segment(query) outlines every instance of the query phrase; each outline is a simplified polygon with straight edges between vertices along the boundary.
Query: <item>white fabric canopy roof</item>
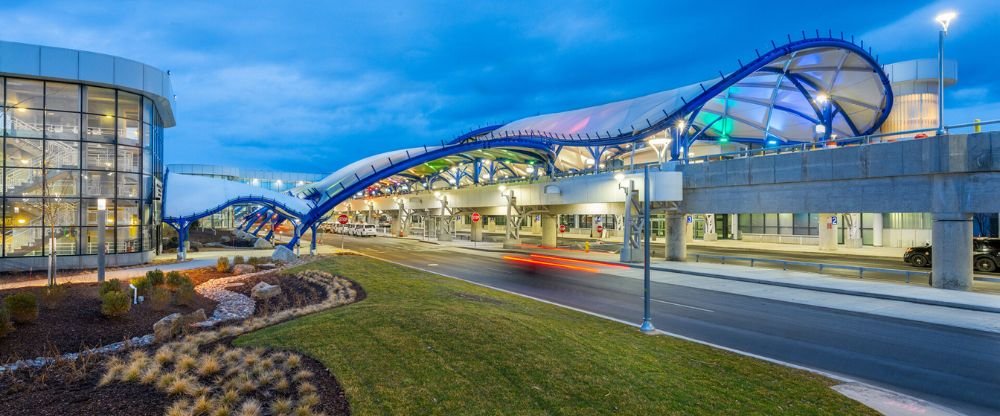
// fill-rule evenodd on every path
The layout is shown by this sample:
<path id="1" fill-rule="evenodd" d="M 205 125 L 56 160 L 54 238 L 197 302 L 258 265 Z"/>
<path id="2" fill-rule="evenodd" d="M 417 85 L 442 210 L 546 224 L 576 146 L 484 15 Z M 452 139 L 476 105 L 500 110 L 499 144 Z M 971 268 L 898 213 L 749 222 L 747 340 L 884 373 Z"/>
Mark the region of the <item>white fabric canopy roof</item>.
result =
<path id="1" fill-rule="evenodd" d="M 199 216 L 221 205 L 227 204 L 236 199 L 254 196 L 276 201 L 291 210 L 288 214 L 299 217 L 310 211 L 312 207 L 307 201 L 290 195 L 238 182 L 204 176 L 169 173 L 166 182 L 164 209 L 163 218 L 168 219 L 186 218 Z"/>

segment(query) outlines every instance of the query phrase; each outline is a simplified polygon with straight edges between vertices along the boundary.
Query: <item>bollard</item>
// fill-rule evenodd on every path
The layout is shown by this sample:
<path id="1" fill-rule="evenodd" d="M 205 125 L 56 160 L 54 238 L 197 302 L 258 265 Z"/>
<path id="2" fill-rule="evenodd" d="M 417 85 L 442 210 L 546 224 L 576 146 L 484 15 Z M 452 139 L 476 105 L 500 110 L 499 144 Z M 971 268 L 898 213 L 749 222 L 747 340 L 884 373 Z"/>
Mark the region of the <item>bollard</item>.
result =
<path id="1" fill-rule="evenodd" d="M 977 118 L 978 119 L 974 119 L 974 131 L 975 133 L 979 133 L 983 130 L 981 130 L 981 126 L 980 124 L 981 120 Z"/>

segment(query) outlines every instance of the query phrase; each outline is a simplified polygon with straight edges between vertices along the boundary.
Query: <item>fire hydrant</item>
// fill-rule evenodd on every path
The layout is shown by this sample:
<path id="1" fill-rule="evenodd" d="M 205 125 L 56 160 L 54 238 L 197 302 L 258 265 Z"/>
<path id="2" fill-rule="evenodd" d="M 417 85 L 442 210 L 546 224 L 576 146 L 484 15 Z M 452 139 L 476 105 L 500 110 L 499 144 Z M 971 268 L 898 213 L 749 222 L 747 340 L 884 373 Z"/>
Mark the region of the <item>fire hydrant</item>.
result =
<path id="1" fill-rule="evenodd" d="M 585 252 L 589 253 L 590 249 L 590 245 L 589 241 L 586 241 L 584 245 L 584 248 Z"/>

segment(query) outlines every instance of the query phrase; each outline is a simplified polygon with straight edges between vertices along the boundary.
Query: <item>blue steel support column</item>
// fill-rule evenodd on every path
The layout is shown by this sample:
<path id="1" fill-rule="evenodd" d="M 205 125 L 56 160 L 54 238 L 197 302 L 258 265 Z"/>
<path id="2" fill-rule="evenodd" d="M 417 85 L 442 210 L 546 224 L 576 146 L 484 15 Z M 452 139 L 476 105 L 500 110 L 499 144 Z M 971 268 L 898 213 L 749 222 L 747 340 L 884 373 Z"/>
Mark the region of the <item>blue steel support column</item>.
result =
<path id="1" fill-rule="evenodd" d="M 651 302 L 650 254 L 651 238 L 650 192 L 649 173 L 649 165 L 644 166 L 644 211 L 643 215 L 644 227 L 644 315 L 640 330 L 645 333 L 651 333 L 656 330 L 652 322 L 650 301 Z"/>
<path id="2" fill-rule="evenodd" d="M 252 233 L 255 237 L 267 222 L 271 214 L 269 210 L 264 213 L 264 214 L 261 219 L 260 225 L 259 225 Z"/>
<path id="3" fill-rule="evenodd" d="M 270 241 L 273 236 L 275 230 L 279 225 L 285 221 L 285 217 L 279 217 L 273 224 L 271 229 L 268 233 L 264 238 L 266 240 Z"/>
<path id="4" fill-rule="evenodd" d="M 187 250 L 186 245 L 188 238 L 188 234 L 189 228 L 192 223 L 191 221 L 183 220 L 177 224 L 178 237 L 178 241 L 177 258 L 180 260 L 186 260 L 186 256 Z"/>

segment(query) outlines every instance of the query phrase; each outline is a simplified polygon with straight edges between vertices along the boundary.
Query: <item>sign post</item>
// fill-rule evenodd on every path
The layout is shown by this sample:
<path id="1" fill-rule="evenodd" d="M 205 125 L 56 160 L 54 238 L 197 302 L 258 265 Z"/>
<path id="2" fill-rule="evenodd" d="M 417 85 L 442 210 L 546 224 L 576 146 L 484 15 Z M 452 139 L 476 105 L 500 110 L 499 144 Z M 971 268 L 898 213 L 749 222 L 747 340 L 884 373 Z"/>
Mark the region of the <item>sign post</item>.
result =
<path id="1" fill-rule="evenodd" d="M 470 241 L 471 239 L 475 248 L 477 246 L 477 242 L 480 237 L 475 236 L 473 231 L 476 229 L 475 224 L 481 220 L 481 215 L 477 212 L 473 212 L 471 215 L 471 219 L 474 224 L 472 228 L 474 229 L 470 231 Z M 481 237 L 481 228 L 479 231 Z"/>
<path id="2" fill-rule="evenodd" d="M 347 215 L 345 214 L 340 214 L 337 220 L 339 224 L 344 225 L 348 223 L 349 219 Z M 341 249 L 345 248 L 344 247 L 344 232 L 341 232 Z"/>

